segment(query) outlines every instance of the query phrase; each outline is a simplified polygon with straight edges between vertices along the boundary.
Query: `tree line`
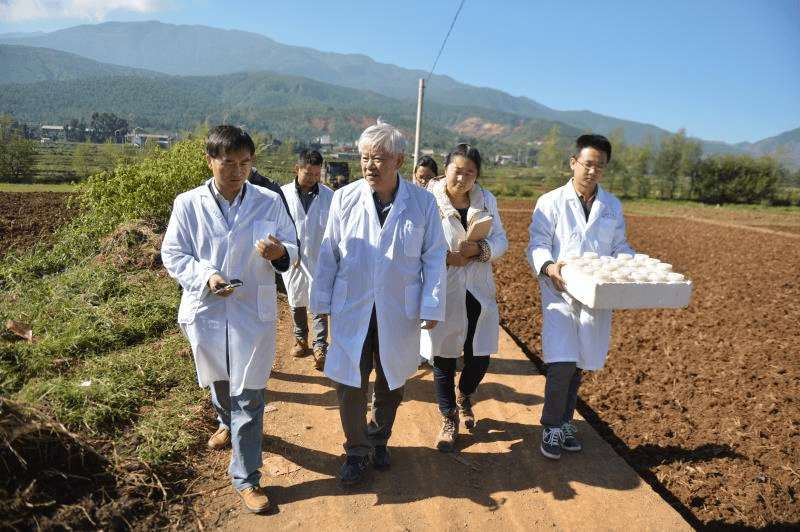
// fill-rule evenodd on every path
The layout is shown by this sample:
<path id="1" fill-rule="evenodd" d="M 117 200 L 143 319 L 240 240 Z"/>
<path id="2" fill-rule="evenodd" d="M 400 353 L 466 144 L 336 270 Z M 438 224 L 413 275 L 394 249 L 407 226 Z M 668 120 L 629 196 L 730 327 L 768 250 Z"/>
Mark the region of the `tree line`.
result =
<path id="1" fill-rule="evenodd" d="M 687 137 L 684 129 L 673 135 L 664 134 L 657 146 L 651 134 L 639 145 L 628 144 L 623 140 L 624 132 L 620 127 L 607 135 L 612 145 L 612 157 L 602 181 L 604 187 L 624 197 L 651 198 L 665 200 L 688 200 L 708 203 L 777 204 L 792 204 L 792 195 L 779 196 L 781 188 L 800 188 L 800 171 L 792 174 L 772 156 L 755 157 L 748 154 L 713 154 L 704 156 L 701 142 Z M 563 183 L 571 148 L 560 143 L 559 127 L 555 126 L 545 139 L 537 155 L 540 168 L 554 176 L 551 185 Z"/>
<path id="2" fill-rule="evenodd" d="M 666 200 L 687 200 L 711 203 L 780 204 L 800 204 L 800 200 L 780 193 L 781 188 L 800 188 L 800 172 L 791 173 L 775 159 L 769 156 L 756 157 L 745 154 L 714 154 L 704 156 L 701 142 L 687 137 L 684 129 L 673 135 L 664 134 L 658 145 L 650 135 L 640 144 L 629 144 L 624 141 L 624 132 L 620 127 L 607 135 L 613 146 L 613 157 L 603 178 L 603 187 L 623 197 L 652 198 Z M 37 138 L 40 134 L 36 128 L 16 122 L 11 114 L 0 115 L 0 181 L 13 182 L 32 181 L 37 155 Z M 531 177 L 540 176 L 551 186 L 560 185 L 569 175 L 567 162 L 572 148 L 555 125 L 540 142 L 538 149 L 528 151 L 529 159 L 536 168 L 531 171 Z M 73 119 L 63 126 L 66 140 L 81 143 L 116 143 L 121 141 L 129 131 L 127 121 L 112 114 L 94 112 L 88 124 L 83 119 Z M 306 142 L 289 139 L 283 144 L 268 133 L 265 142 L 282 153 L 306 146 Z M 85 160 L 87 155 L 79 150 L 73 156 L 75 165 Z M 483 151 L 480 139 L 470 139 Z M 124 158 L 123 163 L 131 159 L 131 154 L 122 154 Z M 279 158 L 294 159 L 291 153 Z"/>

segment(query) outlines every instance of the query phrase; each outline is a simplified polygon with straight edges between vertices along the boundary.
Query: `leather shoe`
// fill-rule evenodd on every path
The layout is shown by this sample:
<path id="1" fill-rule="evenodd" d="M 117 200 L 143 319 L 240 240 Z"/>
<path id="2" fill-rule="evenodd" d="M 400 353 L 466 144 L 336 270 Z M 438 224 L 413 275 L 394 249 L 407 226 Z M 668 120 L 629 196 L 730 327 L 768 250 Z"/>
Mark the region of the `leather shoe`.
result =
<path id="1" fill-rule="evenodd" d="M 260 486 L 253 486 L 237 491 L 237 492 L 247 509 L 252 512 L 258 514 L 266 512 L 271 509 L 271 504 L 266 494 Z"/>
<path id="2" fill-rule="evenodd" d="M 291 350 L 291 355 L 296 358 L 308 356 L 311 352 L 308 346 L 307 340 L 298 338 L 295 338 L 295 343 Z"/>
<path id="3" fill-rule="evenodd" d="M 386 445 L 375 445 L 373 453 L 373 465 L 375 469 L 383 471 L 390 469 L 391 463 L 391 455 Z"/>
<path id="4" fill-rule="evenodd" d="M 230 431 L 225 428 L 221 427 L 208 439 L 208 447 L 214 450 L 218 450 L 226 448 L 231 443 Z"/>
<path id="5" fill-rule="evenodd" d="M 315 369 L 320 371 L 324 371 L 325 362 L 326 358 L 326 351 L 319 347 L 313 351 L 314 365 Z"/>

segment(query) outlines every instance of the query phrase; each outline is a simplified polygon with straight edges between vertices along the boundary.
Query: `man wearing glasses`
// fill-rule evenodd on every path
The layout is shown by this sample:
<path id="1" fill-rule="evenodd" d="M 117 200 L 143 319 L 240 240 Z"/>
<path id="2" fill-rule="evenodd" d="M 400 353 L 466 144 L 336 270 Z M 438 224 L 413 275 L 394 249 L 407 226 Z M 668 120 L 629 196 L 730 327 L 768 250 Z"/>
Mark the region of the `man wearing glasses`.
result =
<path id="1" fill-rule="evenodd" d="M 214 129 L 207 138 L 205 158 L 214 176 L 200 186 L 176 196 L 161 250 L 163 264 L 183 288 L 177 321 L 191 344 L 200 386 L 211 388 L 212 402 L 219 420 L 219 428 L 209 441 L 209 447 L 219 449 L 232 445 L 231 460 L 228 471 L 234 487 L 250 512 L 262 513 L 270 510 L 270 503 L 260 484 L 264 388 L 274 359 L 277 312 L 275 273 L 286 270 L 298 257 L 297 239 L 294 226 L 278 194 L 248 183 L 255 156 L 255 146 L 250 136 L 240 128 L 224 125 Z"/>
<path id="2" fill-rule="evenodd" d="M 544 404 L 541 419 L 543 434 L 540 450 L 545 457 L 559 460 L 562 450 L 577 452 L 582 448 L 572 421 L 583 370 L 596 370 L 603 367 L 608 349 L 611 327 L 611 309 L 590 309 L 565 293 L 565 282 L 561 274 L 564 258 L 572 254 L 596 253 L 600 256 L 615 256 L 621 253 L 635 254 L 626 241 L 624 220 L 620 201 L 598 185 L 611 158 L 611 143 L 601 135 L 588 134 L 578 138 L 569 163 L 574 175 L 568 183 L 541 196 L 537 202 L 529 229 L 528 261 L 540 281 L 543 318 L 542 351 L 547 366 Z"/>

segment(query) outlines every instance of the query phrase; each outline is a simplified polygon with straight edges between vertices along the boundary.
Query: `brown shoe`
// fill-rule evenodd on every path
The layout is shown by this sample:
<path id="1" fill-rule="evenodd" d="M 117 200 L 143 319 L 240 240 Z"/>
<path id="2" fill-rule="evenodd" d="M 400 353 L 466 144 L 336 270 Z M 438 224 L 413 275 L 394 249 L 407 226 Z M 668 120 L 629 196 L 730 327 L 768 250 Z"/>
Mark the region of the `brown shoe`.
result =
<path id="1" fill-rule="evenodd" d="M 467 429 L 471 429 L 474 427 L 475 421 L 471 403 L 470 395 L 463 395 L 459 389 L 456 398 L 456 403 L 459 415 Z"/>
<path id="2" fill-rule="evenodd" d="M 230 430 L 220 427 L 208 440 L 208 447 L 214 450 L 218 450 L 226 448 L 231 443 Z"/>
<path id="3" fill-rule="evenodd" d="M 326 357 L 326 353 L 324 349 L 319 347 L 314 350 L 313 356 L 314 358 L 314 368 L 322 372 L 324 369 Z"/>
<path id="4" fill-rule="evenodd" d="M 455 448 L 455 444 L 458 433 L 459 423 L 459 416 L 457 410 L 450 415 L 443 415 L 442 418 L 443 425 L 437 437 L 435 445 L 439 451 L 446 452 L 450 452 Z"/>
<path id="5" fill-rule="evenodd" d="M 271 508 L 271 504 L 264 490 L 259 486 L 252 486 L 237 492 L 248 510 L 254 513 L 263 513 L 269 511 Z"/>
<path id="6" fill-rule="evenodd" d="M 297 358 L 304 357 L 310 354 L 311 352 L 308 346 L 307 340 L 298 338 L 295 338 L 295 343 L 291 350 L 291 355 Z"/>

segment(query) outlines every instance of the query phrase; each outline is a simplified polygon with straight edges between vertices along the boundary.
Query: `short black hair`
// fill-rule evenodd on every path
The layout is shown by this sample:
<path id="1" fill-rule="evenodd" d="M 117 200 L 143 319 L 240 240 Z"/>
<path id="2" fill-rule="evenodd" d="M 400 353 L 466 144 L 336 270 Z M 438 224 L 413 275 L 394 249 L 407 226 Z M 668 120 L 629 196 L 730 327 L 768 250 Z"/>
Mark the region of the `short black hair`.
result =
<path id="1" fill-rule="evenodd" d="M 323 163 L 323 158 L 319 151 L 312 149 L 306 149 L 301 152 L 298 157 L 298 164 L 302 165 L 313 166 L 321 166 Z"/>
<path id="2" fill-rule="evenodd" d="M 477 171 L 477 176 L 480 176 L 482 159 L 478 150 L 467 143 L 459 143 L 456 147 L 456 149 L 450 152 L 446 157 L 444 163 L 446 168 L 451 162 L 455 156 L 462 156 L 470 160 L 475 164 Z"/>
<path id="3" fill-rule="evenodd" d="M 609 140 L 604 136 L 597 134 L 585 134 L 577 138 L 575 146 L 575 152 L 573 156 L 577 159 L 583 149 L 589 147 L 604 152 L 607 156 L 607 163 L 611 161 L 612 150 L 612 146 Z"/>
<path id="4" fill-rule="evenodd" d="M 433 172 L 435 176 L 439 176 L 438 167 L 436 162 L 432 157 L 427 155 L 423 155 L 417 162 L 415 169 L 419 167 L 423 167 L 428 168 Z"/>
<path id="5" fill-rule="evenodd" d="M 226 153 L 238 152 L 247 149 L 252 156 L 255 152 L 255 145 L 250 135 L 240 128 L 232 125 L 219 125 L 213 129 L 207 137 L 205 149 L 207 154 L 216 159 Z"/>

